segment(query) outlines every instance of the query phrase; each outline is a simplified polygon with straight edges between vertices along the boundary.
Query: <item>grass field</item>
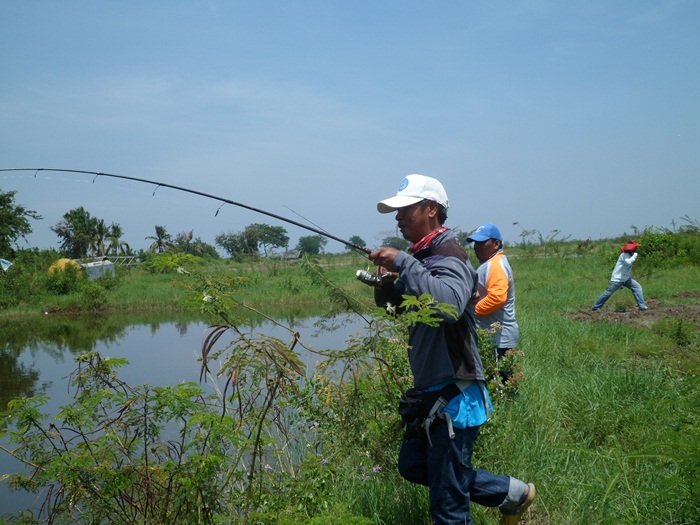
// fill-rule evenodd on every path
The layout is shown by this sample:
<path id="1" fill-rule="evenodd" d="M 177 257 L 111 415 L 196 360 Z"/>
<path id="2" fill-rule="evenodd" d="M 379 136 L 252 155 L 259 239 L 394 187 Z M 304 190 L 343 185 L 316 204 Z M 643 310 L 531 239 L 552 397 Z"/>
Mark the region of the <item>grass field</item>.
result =
<path id="1" fill-rule="evenodd" d="M 539 498 L 524 523 L 580 524 L 601 523 L 691 524 L 699 518 L 698 485 L 700 450 L 698 443 L 699 364 L 697 331 L 700 327 L 700 270 L 696 267 L 675 268 L 656 272 L 641 281 L 651 310 L 638 313 L 630 291 L 623 289 L 615 294 L 602 312 L 590 312 L 591 305 L 606 286 L 610 268 L 595 258 L 515 259 L 511 261 L 516 277 L 521 344 L 526 379 L 516 399 L 501 408 L 477 455 L 484 465 L 537 483 Z M 672 333 L 654 329 L 665 322 L 687 321 L 692 336 L 680 346 Z"/>

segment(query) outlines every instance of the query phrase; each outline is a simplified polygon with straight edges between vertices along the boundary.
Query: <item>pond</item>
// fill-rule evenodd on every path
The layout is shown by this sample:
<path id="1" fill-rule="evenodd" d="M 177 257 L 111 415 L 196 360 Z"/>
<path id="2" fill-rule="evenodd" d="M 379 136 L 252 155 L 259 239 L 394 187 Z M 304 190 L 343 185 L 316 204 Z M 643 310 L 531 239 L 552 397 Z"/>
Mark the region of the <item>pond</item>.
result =
<path id="1" fill-rule="evenodd" d="M 50 401 L 44 408 L 45 412 L 56 413 L 60 406 L 70 401 L 69 376 L 76 368 L 75 357 L 87 351 L 98 351 L 104 356 L 126 358 L 130 364 L 120 370 L 119 378 L 132 385 L 146 384 L 160 386 L 199 381 L 201 345 L 209 324 L 188 314 L 169 313 L 136 316 L 80 317 L 59 317 L 49 316 L 38 319 L 0 320 L 0 409 L 5 409 L 10 400 L 20 396 L 49 395 Z M 305 346 L 315 349 L 341 349 L 349 336 L 363 328 L 363 321 L 357 316 L 342 315 L 333 319 L 334 330 L 319 330 L 317 324 L 321 318 L 292 316 L 277 321 L 281 324 L 298 331 Z M 0 515 L 34 507 L 37 503 L 34 495 L 9 491 L 4 483 L 0 483 Z M 262 321 L 258 318 L 239 328 L 251 334 L 263 334 L 276 337 L 286 342 L 291 338 L 290 332 L 272 321 Z M 21 464 L 0 450 L 0 475 L 21 470 Z M 297 346 L 297 350 L 306 368 L 307 375 L 313 372 L 318 360 L 317 356 Z M 227 341 L 221 340 L 216 348 L 223 348 Z M 0 441 L 1 445 L 12 448 L 6 441 Z M 213 373 L 217 372 L 216 366 L 210 367 Z"/>

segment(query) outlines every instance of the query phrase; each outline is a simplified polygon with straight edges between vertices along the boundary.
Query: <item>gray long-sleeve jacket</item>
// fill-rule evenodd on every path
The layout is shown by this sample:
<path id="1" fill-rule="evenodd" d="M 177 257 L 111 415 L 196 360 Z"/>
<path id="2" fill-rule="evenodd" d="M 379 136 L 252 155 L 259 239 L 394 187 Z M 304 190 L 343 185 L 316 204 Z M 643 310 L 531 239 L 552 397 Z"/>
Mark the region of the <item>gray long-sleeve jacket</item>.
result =
<path id="1" fill-rule="evenodd" d="M 375 301 L 380 307 L 390 303 L 396 306 L 401 304 L 403 295 L 419 296 L 424 293 L 430 294 L 437 302 L 452 304 L 460 314 L 458 319 L 443 315 L 443 322 L 435 328 L 420 323 L 410 330 L 408 356 L 414 376 L 414 386 L 419 390 L 453 380 L 484 380 L 483 366 L 478 352 L 475 315 L 475 297 L 476 273 L 468 259 L 466 252 L 457 242 L 453 233 L 448 230 L 436 237 L 428 247 L 412 255 L 402 252 L 396 256 L 392 270 L 400 273 L 396 283 L 387 284 L 375 290 Z"/>

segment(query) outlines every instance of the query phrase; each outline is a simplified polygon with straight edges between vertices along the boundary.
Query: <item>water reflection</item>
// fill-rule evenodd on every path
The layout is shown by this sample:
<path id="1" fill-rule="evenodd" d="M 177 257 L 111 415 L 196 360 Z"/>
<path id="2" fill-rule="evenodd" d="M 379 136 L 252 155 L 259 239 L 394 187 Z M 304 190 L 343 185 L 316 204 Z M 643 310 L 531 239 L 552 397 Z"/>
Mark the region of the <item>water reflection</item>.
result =
<path id="1" fill-rule="evenodd" d="M 17 356 L 10 352 L 3 351 L 0 355 L 0 397 L 0 410 L 6 409 L 9 401 L 14 398 L 22 396 L 27 397 L 33 396 L 41 392 L 36 385 L 39 379 L 39 375 L 38 371 L 17 362 Z"/>
<path id="2" fill-rule="evenodd" d="M 22 396 L 26 397 L 44 393 L 50 397 L 50 402 L 43 407 L 45 412 L 56 413 L 60 406 L 70 402 L 69 376 L 76 368 L 75 357 L 86 351 L 97 350 L 104 356 L 125 358 L 131 363 L 120 371 L 120 378 L 131 385 L 147 384 L 158 386 L 199 380 L 200 367 L 199 358 L 202 341 L 210 322 L 191 314 L 170 312 L 164 314 L 58 317 L 50 316 L 28 319 L 0 319 L 0 409 L 4 410 L 10 400 Z M 348 336 L 362 327 L 361 321 L 355 316 L 338 316 L 331 324 L 334 330 L 318 331 L 319 317 L 304 316 L 299 312 L 287 312 L 277 318 L 280 323 L 300 332 L 303 344 L 319 350 L 343 348 Z M 284 341 L 289 339 L 290 333 L 261 317 L 242 312 L 238 320 L 246 323 L 243 330 L 277 337 Z M 0 515 L 25 509 L 33 505 L 34 495 L 10 493 L 4 483 L 0 483 Z M 0 475 L 17 471 L 23 467 L 6 454 L 0 451 Z M 307 373 L 311 373 L 315 367 L 318 356 L 302 351 L 300 357 L 305 364 Z M 222 347 L 227 342 L 222 340 L 217 347 Z"/>
<path id="3" fill-rule="evenodd" d="M 73 361 L 73 357 L 81 353 L 99 347 L 112 346 L 122 339 L 129 327 L 137 324 L 150 327 L 152 333 L 156 333 L 163 323 L 174 323 L 179 326 L 180 333 L 185 333 L 189 324 L 196 320 L 191 314 L 176 314 L 170 313 L 149 315 L 146 322 L 142 316 L 132 315 L 94 316 L 47 316 L 39 318 L 0 319 L 0 404 L 0 409 L 4 410 L 11 399 L 22 396 L 32 396 L 45 391 L 51 380 L 45 380 L 41 383 L 42 374 L 38 368 L 40 363 Z"/>

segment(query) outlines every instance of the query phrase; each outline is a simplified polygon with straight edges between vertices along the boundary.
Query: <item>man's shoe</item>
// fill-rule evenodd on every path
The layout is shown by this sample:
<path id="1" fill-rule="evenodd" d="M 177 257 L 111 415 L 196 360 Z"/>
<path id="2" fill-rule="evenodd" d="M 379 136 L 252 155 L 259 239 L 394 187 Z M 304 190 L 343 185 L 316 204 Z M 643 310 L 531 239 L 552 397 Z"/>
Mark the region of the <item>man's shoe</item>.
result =
<path id="1" fill-rule="evenodd" d="M 524 512 L 533 502 L 536 496 L 536 492 L 534 484 L 528 482 L 527 489 L 520 504 L 516 508 L 505 511 L 501 510 L 500 525 L 517 525 L 519 522 Z"/>

